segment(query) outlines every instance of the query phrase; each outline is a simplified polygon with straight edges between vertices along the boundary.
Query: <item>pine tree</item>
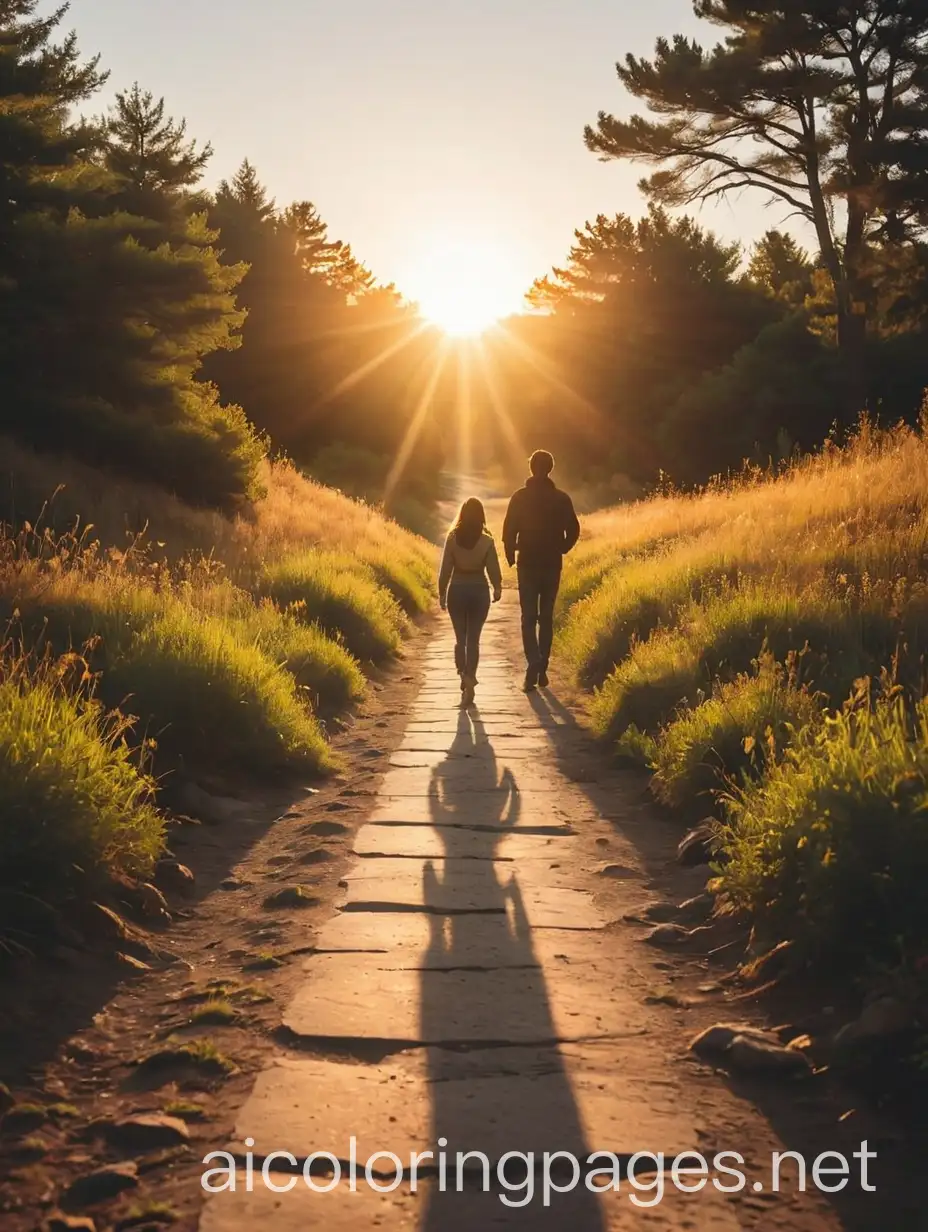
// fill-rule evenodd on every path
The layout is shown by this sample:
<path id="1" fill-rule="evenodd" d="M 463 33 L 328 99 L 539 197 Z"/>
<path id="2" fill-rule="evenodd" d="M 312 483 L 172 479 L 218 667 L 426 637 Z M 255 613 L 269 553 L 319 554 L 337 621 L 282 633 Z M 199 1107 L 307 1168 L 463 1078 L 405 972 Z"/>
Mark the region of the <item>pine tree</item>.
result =
<path id="1" fill-rule="evenodd" d="M 587 304 L 598 304 L 618 297 L 628 300 L 638 296 L 637 308 L 641 308 L 641 297 L 655 293 L 669 300 L 682 289 L 729 284 L 739 263 L 739 244 L 725 245 L 686 216 L 673 220 L 664 209 L 651 205 L 646 216 L 636 222 L 629 216 L 621 213 L 611 218 L 601 215 L 575 232 L 575 242 L 568 255 L 568 265 L 535 282 L 528 298 L 533 307 L 560 306 L 569 310 Z"/>
<path id="2" fill-rule="evenodd" d="M 926 172 L 928 168 L 928 7 L 923 0 L 746 0 L 694 0 L 697 15 L 726 30 L 725 42 L 709 50 L 682 36 L 658 39 L 653 61 L 629 55 L 616 67 L 621 83 L 657 117 L 653 121 L 637 114 L 625 121 L 601 111 L 596 126 L 585 129 L 587 147 L 604 158 L 629 158 L 659 168 L 640 185 L 654 201 L 681 206 L 746 188 L 759 189 L 809 221 L 816 233 L 823 263 L 832 282 L 837 309 L 839 343 L 850 373 L 850 407 L 856 415 L 864 392 L 861 361 L 869 294 L 866 274 L 868 247 L 917 235 L 926 225 Z"/>
<path id="3" fill-rule="evenodd" d="M 216 194 L 216 209 L 231 215 L 237 214 L 258 224 L 270 221 L 276 216 L 276 205 L 274 200 L 268 197 L 267 191 L 259 180 L 255 168 L 246 157 L 231 181 L 222 180 Z"/>
<path id="4" fill-rule="evenodd" d="M 773 228 L 753 245 L 747 271 L 749 280 L 775 298 L 795 307 L 801 305 L 812 289 L 813 265 L 808 255 L 791 236 Z"/>
<path id="5" fill-rule="evenodd" d="M 659 465 L 659 424 L 681 392 L 707 372 L 729 360 L 774 314 L 770 302 L 757 290 L 737 278 L 741 247 L 725 243 L 686 216 L 673 218 L 664 208 L 651 204 L 646 215 L 637 221 L 622 213 L 611 218 L 601 215 L 577 231 L 565 265 L 535 283 L 528 297 L 533 307 L 547 310 L 551 325 L 546 351 L 560 359 L 563 386 L 582 393 L 588 404 L 596 405 L 609 420 L 608 437 L 621 454 L 624 473 L 650 479 Z"/>
<path id="6" fill-rule="evenodd" d="M 3 251 L 11 243 L 10 230 L 22 212 L 39 208 L 55 208 L 62 214 L 77 200 L 73 172 L 74 158 L 91 150 L 95 137 L 92 126 L 69 122 L 68 110 L 90 98 L 104 83 L 108 75 L 99 70 L 99 56 L 82 63 L 73 32 L 56 45 L 51 40 L 69 6 L 63 5 L 45 17 L 36 16 L 39 0 L 0 0 L 0 278 L 6 274 Z"/>
<path id="7" fill-rule="evenodd" d="M 177 122 L 165 113 L 165 100 L 143 91 L 136 82 L 129 91 L 117 93 L 115 104 L 102 122 L 106 166 L 116 178 L 123 207 L 144 217 L 158 218 L 174 206 L 201 181 L 204 170 L 213 152 L 210 143 L 198 150 L 196 142 L 187 138 L 185 120 Z"/>
<path id="8" fill-rule="evenodd" d="M 341 241 L 329 241 L 328 228 L 313 202 L 303 201 L 290 205 L 280 217 L 279 225 L 288 240 L 292 239 L 295 253 L 305 274 L 320 278 L 329 286 L 337 289 L 345 295 L 357 298 L 373 288 L 374 276 L 353 255 L 350 246 Z"/>

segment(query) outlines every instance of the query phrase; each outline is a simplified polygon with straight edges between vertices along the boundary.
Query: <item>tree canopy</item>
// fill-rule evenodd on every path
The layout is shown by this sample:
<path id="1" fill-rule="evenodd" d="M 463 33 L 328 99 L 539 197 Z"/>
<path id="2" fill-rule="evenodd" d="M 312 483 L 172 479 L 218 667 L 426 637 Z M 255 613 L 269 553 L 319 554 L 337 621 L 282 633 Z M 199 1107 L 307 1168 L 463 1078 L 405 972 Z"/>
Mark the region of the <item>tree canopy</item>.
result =
<path id="1" fill-rule="evenodd" d="M 926 176 L 928 165 L 928 11 L 923 0 L 695 0 L 696 15 L 725 30 L 725 40 L 709 49 L 680 35 L 658 39 L 652 60 L 630 54 L 616 67 L 621 84 L 657 118 L 634 115 L 626 121 L 604 111 L 584 133 L 588 148 L 605 159 L 628 158 L 657 168 L 640 185 L 650 199 L 671 206 L 683 206 L 745 189 L 757 189 L 812 225 L 835 296 L 839 342 L 854 373 L 873 293 L 865 272 L 870 245 L 902 242 L 920 236 L 926 227 Z M 851 397 L 862 394 L 858 379 L 851 386 Z"/>

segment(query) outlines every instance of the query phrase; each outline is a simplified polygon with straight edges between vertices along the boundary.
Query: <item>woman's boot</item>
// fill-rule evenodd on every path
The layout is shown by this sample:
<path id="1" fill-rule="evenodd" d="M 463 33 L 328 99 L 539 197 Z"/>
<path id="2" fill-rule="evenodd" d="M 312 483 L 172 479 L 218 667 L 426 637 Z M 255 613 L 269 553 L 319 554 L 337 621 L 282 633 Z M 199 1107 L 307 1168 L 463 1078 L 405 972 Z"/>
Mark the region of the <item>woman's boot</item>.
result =
<path id="1" fill-rule="evenodd" d="M 475 690 L 476 680 L 474 675 L 465 671 L 462 675 L 462 705 L 467 706 L 473 704 L 475 697 Z"/>

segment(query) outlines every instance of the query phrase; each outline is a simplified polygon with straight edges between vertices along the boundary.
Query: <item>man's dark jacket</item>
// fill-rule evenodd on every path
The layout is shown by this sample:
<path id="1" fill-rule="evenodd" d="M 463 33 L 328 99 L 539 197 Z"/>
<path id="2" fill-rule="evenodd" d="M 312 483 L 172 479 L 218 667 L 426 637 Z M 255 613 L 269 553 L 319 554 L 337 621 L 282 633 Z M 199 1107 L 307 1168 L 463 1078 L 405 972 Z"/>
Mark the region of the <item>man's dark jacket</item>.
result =
<path id="1" fill-rule="evenodd" d="M 579 538 L 580 526 L 571 500 L 567 493 L 557 488 L 549 477 L 530 476 L 523 487 L 514 493 L 509 504 L 503 528 L 503 543 L 508 564 L 515 564 L 517 552 L 519 568 L 542 569 L 560 569 L 563 555 L 571 550 Z"/>

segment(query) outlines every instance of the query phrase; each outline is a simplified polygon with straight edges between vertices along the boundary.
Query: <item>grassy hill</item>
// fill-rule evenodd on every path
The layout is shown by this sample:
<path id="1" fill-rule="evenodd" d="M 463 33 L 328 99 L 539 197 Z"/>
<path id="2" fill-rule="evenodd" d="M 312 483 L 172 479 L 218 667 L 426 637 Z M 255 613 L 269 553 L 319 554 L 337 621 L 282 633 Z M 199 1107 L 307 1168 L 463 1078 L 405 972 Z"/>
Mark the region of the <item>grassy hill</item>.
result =
<path id="1" fill-rule="evenodd" d="M 591 516 L 566 573 L 561 600 L 559 646 L 580 684 L 590 691 L 591 725 L 619 751 L 649 766 L 656 796 L 694 818 L 712 812 L 717 819 L 718 875 L 715 885 L 723 903 L 751 914 L 761 949 L 789 942 L 797 959 L 812 963 L 918 960 L 928 943 L 928 703 L 925 699 L 924 656 L 928 627 L 928 447 L 923 428 L 879 432 L 865 423 L 844 447 L 831 446 L 779 475 L 750 474 L 695 495 L 667 495 Z"/>
<path id="2" fill-rule="evenodd" d="M 263 496 L 232 517 L 188 507 L 162 491 L 112 479 L 71 461 L 48 459 L 2 439 L 4 483 L 0 553 L 0 809 L 0 890 L 5 886 L 52 901 L 89 892 L 114 873 L 146 877 L 161 848 L 163 824 L 158 795 L 181 775 L 265 777 L 289 772 L 324 775 L 335 767 L 325 726 L 364 694 L 366 673 L 396 654 L 413 618 L 431 603 L 432 547 L 369 507 L 305 479 L 287 463 L 262 463 Z"/>

